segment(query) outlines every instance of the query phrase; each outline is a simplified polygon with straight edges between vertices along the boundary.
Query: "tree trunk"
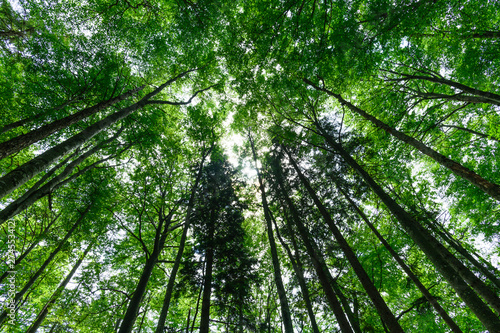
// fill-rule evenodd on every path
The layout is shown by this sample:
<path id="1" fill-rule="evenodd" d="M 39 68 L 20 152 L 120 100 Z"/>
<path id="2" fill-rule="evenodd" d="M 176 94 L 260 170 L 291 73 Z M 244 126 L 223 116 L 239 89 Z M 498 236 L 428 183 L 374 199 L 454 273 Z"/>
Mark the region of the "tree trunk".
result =
<path id="1" fill-rule="evenodd" d="M 296 256 L 293 255 L 289 247 L 279 233 L 277 225 L 275 219 L 273 219 L 278 239 L 282 245 L 286 252 L 292 265 L 294 271 L 297 277 L 301 291 L 306 307 L 311 324 L 312 331 L 315 333 L 320 333 L 313 310 L 308 288 L 304 276 L 304 272 L 302 263 L 300 259 L 300 254 L 296 242 L 292 238 L 292 242 Z M 290 237 L 295 237 L 292 233 Z M 290 228 L 289 231 L 293 231 Z"/>
<path id="2" fill-rule="evenodd" d="M 500 321 L 497 317 L 490 309 L 475 293 L 467 284 L 464 279 L 493 306 L 497 305 L 494 310 L 498 311 L 498 297 L 471 272 L 461 263 L 441 244 L 424 229 L 415 219 L 393 200 L 357 162 L 337 143 L 316 123 L 317 128 L 330 146 L 338 152 L 348 165 L 349 165 L 361 176 L 368 185 L 382 201 L 396 218 L 402 227 L 425 254 L 457 293 L 488 330 L 492 332 L 498 332 L 498 327 L 500 327 Z"/>
<path id="3" fill-rule="evenodd" d="M 489 100 L 489 104 L 500 105 L 500 95 L 493 93 L 484 91 L 474 88 L 465 85 L 451 80 L 446 79 L 442 77 L 435 76 L 415 75 L 393 72 L 391 73 L 403 76 L 399 79 L 394 79 L 390 81 L 400 81 L 419 80 L 423 80 L 427 81 L 441 84 L 449 86 L 463 91 L 472 95 L 484 97 L 485 99 Z"/>
<path id="4" fill-rule="evenodd" d="M 343 333 L 354 333 L 351 327 L 332 287 L 331 283 L 333 279 L 327 266 L 323 259 L 319 254 L 316 243 L 313 239 L 310 239 L 310 233 L 300 219 L 300 215 L 292 201 L 287 194 L 281 172 L 280 164 L 274 171 L 278 184 L 278 188 L 282 196 L 285 200 L 287 206 L 291 214 L 293 220 L 298 230 L 312 263 L 331 308 Z M 288 224 L 288 228 L 292 227 Z M 287 219 L 285 221 L 289 224 Z"/>
<path id="5" fill-rule="evenodd" d="M 257 166 L 257 157 L 253 140 L 249 132 L 249 140 L 251 145 L 253 157 L 258 178 L 262 204 L 263 205 L 264 215 L 266 221 L 267 231 L 271 254 L 273 267 L 274 277 L 277 288 L 281 308 L 283 324 L 284 324 L 285 333 L 293 333 L 293 323 L 291 318 L 291 314 L 284 286 L 282 280 L 280 263 L 279 262 L 277 250 L 272 228 L 272 221 L 271 212 L 268 205 L 263 179 Z"/>
<path id="6" fill-rule="evenodd" d="M 4 209 L 0 213 L 0 225 L 32 205 L 38 200 L 47 195 L 57 188 L 65 184 L 64 178 L 71 174 L 72 171 L 77 167 L 86 159 L 101 149 L 106 144 L 116 139 L 123 130 L 121 128 L 113 137 L 101 142 L 91 149 L 77 158 L 66 166 L 64 170 L 40 188 L 34 191 L 29 190 L 30 194 L 26 196 L 26 194 L 11 203 Z M 81 175 L 83 171 L 78 174 Z M 104 160 L 99 161 L 103 162 Z"/>
<path id="7" fill-rule="evenodd" d="M 150 98 L 158 94 L 166 87 L 178 79 L 186 75 L 193 70 L 191 70 L 180 74 L 174 78 L 164 83 L 141 99 L 140 101 L 113 114 L 95 123 L 79 133 L 50 149 L 7 174 L 0 179 L 0 199 L 13 191 L 39 173 L 47 168 L 63 156 L 79 147 L 99 133 L 119 121 L 125 118 L 137 110 L 142 108 Z"/>
<path id="8" fill-rule="evenodd" d="M 59 213 L 40 233 L 37 237 L 35 241 L 17 258 L 16 259 L 14 265 L 14 269 L 10 270 L 7 271 L 0 276 L 0 284 L 10 273 L 10 271 L 15 271 L 16 267 L 39 243 L 42 236 L 45 235 L 50 228 L 57 220 L 60 217 L 61 213 Z"/>
<path id="9" fill-rule="evenodd" d="M 500 143 L 500 141 L 498 138 L 482 133 L 469 129 L 463 127 L 452 125 L 442 125 L 439 127 L 453 128 L 473 134 L 480 137 Z"/>
<path id="10" fill-rule="evenodd" d="M 403 332 L 403 331 L 396 318 L 387 305 L 357 258 L 354 252 L 345 239 L 333 221 L 325 206 L 321 202 L 316 193 L 307 179 L 303 174 L 289 152 L 285 149 L 286 152 L 292 165 L 296 171 L 302 183 L 311 197 L 330 229 L 354 271 L 378 312 L 381 318 L 387 326 L 390 332 Z"/>
<path id="11" fill-rule="evenodd" d="M 87 247 L 83 254 L 80 258 L 75 264 L 72 269 L 66 277 L 57 288 L 52 295 L 28 330 L 27 329 L 26 333 L 35 333 L 38 329 L 48 314 L 50 310 L 55 303 L 74 275 L 93 245 L 91 242 Z"/>
<path id="12" fill-rule="evenodd" d="M 167 216 L 163 216 L 163 211 L 161 208 L 158 213 L 159 217 L 159 223 L 156 229 L 155 239 L 151 253 L 147 259 L 135 291 L 128 306 L 119 330 L 118 333 L 131 333 L 137 317 L 141 303 L 145 295 L 147 286 L 153 270 L 164 247 L 167 236 L 169 232 L 169 228 L 174 211 L 172 210 Z"/>
<path id="13" fill-rule="evenodd" d="M 191 216 L 194 205 L 195 196 L 202 174 L 203 167 L 205 160 L 212 150 L 214 146 L 213 144 L 206 152 L 204 150 L 202 157 L 197 173 L 195 183 L 192 187 L 185 218 L 184 227 L 175 261 L 167 284 L 167 287 L 163 303 L 155 333 L 163 333 L 166 317 L 167 316 L 176 276 L 179 268 L 186 242 L 187 234 L 190 224 Z"/>
<path id="14" fill-rule="evenodd" d="M 466 249 L 446 231 L 439 230 L 439 227 L 434 224 L 430 224 L 432 229 L 447 243 L 459 253 L 473 265 L 482 274 L 487 278 L 500 290 L 500 280 L 497 276 L 498 272 L 493 266 L 489 267 L 496 271 L 493 273 L 486 267 L 473 257 L 471 253 Z"/>
<path id="15" fill-rule="evenodd" d="M 96 105 L 82 110 L 74 114 L 58 120 L 22 135 L 9 140 L 0 144 L 0 160 L 18 152 L 23 149 L 45 138 L 54 133 L 70 126 L 106 108 L 127 98 L 144 89 L 145 85 L 138 87 L 130 90 L 123 94 L 100 103 Z"/>
<path id="16" fill-rule="evenodd" d="M 358 114 L 379 128 L 385 131 L 400 140 L 412 146 L 424 154 L 430 157 L 438 163 L 448 169 L 457 176 L 466 180 L 483 191 L 496 200 L 500 201 L 500 186 L 485 179 L 479 175 L 458 163 L 439 153 L 414 138 L 407 135 L 391 127 L 342 98 L 339 94 L 336 94 L 324 88 L 320 88 L 310 81 L 304 78 L 304 82 L 318 90 L 326 92 L 327 94 L 336 98 L 342 105 L 346 105 L 349 109 Z"/>
<path id="17" fill-rule="evenodd" d="M 205 255 L 205 269 L 203 290 L 201 311 L 200 318 L 200 333 L 209 333 L 210 323 L 211 292 L 212 290 L 212 276 L 214 257 L 213 241 L 215 228 L 215 222 L 213 218 L 207 223 L 210 223 L 209 233 L 208 237 L 209 241 L 209 245 L 206 250 Z"/>
<path id="18" fill-rule="evenodd" d="M 77 229 L 92 206 L 90 204 L 74 224 L 70 230 L 66 234 L 64 238 L 60 241 L 58 245 L 44 262 L 41 266 L 24 286 L 22 290 L 17 293 L 14 298 L 14 302 L 16 306 L 17 306 L 25 294 L 31 287 L 44 271 L 54 258 L 60 251 L 76 229 Z M 2 325 L 7 316 L 7 311 L 4 311 L 0 316 L 0 325 Z"/>
<path id="19" fill-rule="evenodd" d="M 406 264 L 404 261 L 388 243 L 369 220 L 367 216 L 363 212 L 348 195 L 348 194 L 337 185 L 339 190 L 358 214 L 368 226 L 400 266 L 414 283 L 423 295 L 445 322 L 452 331 L 456 333 L 463 333 L 462 331 L 445 310 L 441 306 L 436 299 L 422 283 Z"/>

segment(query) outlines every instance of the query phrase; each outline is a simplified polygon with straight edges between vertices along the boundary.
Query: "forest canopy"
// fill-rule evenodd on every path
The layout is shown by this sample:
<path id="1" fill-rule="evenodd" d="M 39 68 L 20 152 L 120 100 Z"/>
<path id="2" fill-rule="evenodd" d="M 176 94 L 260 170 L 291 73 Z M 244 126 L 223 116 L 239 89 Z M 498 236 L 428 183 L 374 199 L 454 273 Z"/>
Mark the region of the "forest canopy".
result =
<path id="1" fill-rule="evenodd" d="M 500 145 L 500 5 L 495 1 L 465 0 L 269 0 L 265 1 L 181 0 L 0 0 L 0 271 L 0 332 L 201 332 L 343 332 L 500 332 Z"/>

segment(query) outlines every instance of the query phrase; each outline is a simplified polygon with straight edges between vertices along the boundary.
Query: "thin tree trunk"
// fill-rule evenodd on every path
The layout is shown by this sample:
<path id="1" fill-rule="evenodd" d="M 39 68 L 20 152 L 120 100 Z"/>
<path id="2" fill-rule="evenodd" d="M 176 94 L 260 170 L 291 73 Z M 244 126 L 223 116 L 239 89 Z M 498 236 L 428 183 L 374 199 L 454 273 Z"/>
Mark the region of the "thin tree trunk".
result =
<path id="1" fill-rule="evenodd" d="M 493 141 L 500 142 L 500 141 L 498 138 L 482 133 L 469 129 L 463 127 L 452 125 L 442 125 L 439 127 L 453 128 L 473 134 L 483 138 L 485 138 Z"/>
<path id="2" fill-rule="evenodd" d="M 289 196 L 287 195 L 283 179 L 281 173 L 281 168 L 278 161 L 277 171 L 275 168 L 274 173 L 278 182 L 278 187 L 281 194 L 284 199 L 305 246 L 326 297 L 332 310 L 343 333 L 354 333 L 348 321 L 340 303 L 332 287 L 331 283 L 333 279 L 327 266 L 323 259 L 319 254 L 315 241 L 310 238 L 310 234 L 306 227 L 300 219 L 300 215 Z M 293 228 L 289 224 L 289 220 L 285 219 L 289 229 Z"/>
<path id="3" fill-rule="evenodd" d="M 286 252 L 292 265 L 294 271 L 297 277 L 301 291 L 306 307 L 311 324 L 312 331 L 316 333 L 320 332 L 317 324 L 315 316 L 313 311 L 308 288 L 304 276 L 304 272 L 302 263 L 300 259 L 300 254 L 298 250 L 298 246 L 293 239 L 292 242 L 296 256 L 293 255 L 288 245 L 281 236 L 278 229 L 275 219 L 273 219 L 278 239 L 282 245 Z M 289 236 L 293 238 L 295 236 L 292 234 Z"/>
<path id="4" fill-rule="evenodd" d="M 59 213 L 40 233 L 37 237 L 37 239 L 17 258 L 16 259 L 14 265 L 14 269 L 10 270 L 7 271 L 0 276 L 0 283 L 9 275 L 11 271 L 15 271 L 16 267 L 39 243 L 42 236 L 46 234 L 49 229 L 57 220 L 61 215 L 61 213 Z"/>
<path id="5" fill-rule="evenodd" d="M 337 143 L 316 123 L 317 128 L 330 146 L 338 152 L 348 165 L 349 165 L 361 176 L 368 185 L 382 201 L 396 218 L 402 227 L 431 261 L 437 269 L 457 293 L 488 330 L 492 332 L 499 332 L 500 321 L 497 317 L 490 309 L 475 293 L 467 284 L 464 279 L 489 303 L 497 310 L 499 301 L 498 297 L 468 269 L 461 263 L 441 244 L 424 229 L 415 219 L 393 200 L 357 162 Z"/>
<path id="6" fill-rule="evenodd" d="M 195 332 L 194 331 L 194 326 L 196 322 L 197 316 L 199 311 L 199 307 L 203 290 L 203 286 L 201 286 L 199 291 L 197 300 L 195 313 L 191 326 L 191 333 Z M 205 263 L 203 263 L 203 266 L 202 271 L 205 272 Z M 203 277 L 204 279 L 204 276 Z"/>
<path id="7" fill-rule="evenodd" d="M 72 269 L 61 283 L 54 292 L 37 317 L 30 327 L 25 333 L 35 333 L 38 329 L 59 297 L 76 272 L 93 245 L 91 242 L 87 247 L 83 254 L 80 258 L 75 264 Z"/>
<path id="8" fill-rule="evenodd" d="M 200 318 L 200 333 L 209 333 L 210 323 L 210 314 L 211 300 L 213 263 L 214 261 L 214 256 L 213 241 L 215 229 L 215 220 L 212 215 L 211 220 L 207 223 L 210 223 L 208 238 L 209 240 L 209 244 L 205 252 L 205 269 L 203 290 L 201 311 Z M 214 213 L 212 209 L 212 214 Z"/>
<path id="9" fill-rule="evenodd" d="M 23 149 L 45 138 L 54 133 L 70 126 L 106 108 L 127 98 L 144 89 L 145 85 L 129 90 L 125 93 L 91 107 L 82 110 L 74 114 L 58 120 L 27 133 L 14 138 L 0 144 L 0 160 L 18 152 Z"/>
<path id="10" fill-rule="evenodd" d="M 485 179 L 471 170 L 437 152 L 416 139 L 405 134 L 391 127 L 342 98 L 339 94 L 334 93 L 325 88 L 321 88 L 310 81 L 304 78 L 304 82 L 318 90 L 325 92 L 329 95 L 335 97 L 342 105 L 346 105 L 349 109 L 358 114 L 379 128 L 385 131 L 400 140 L 412 146 L 424 154 L 430 157 L 438 163 L 448 169 L 459 177 L 464 179 L 480 189 L 493 198 L 500 201 L 500 186 Z"/>
<path id="11" fill-rule="evenodd" d="M 350 307 L 350 305 L 347 299 L 343 293 L 341 289 L 337 283 L 336 280 L 333 279 L 331 283 L 334 291 L 338 296 L 346 314 L 352 326 L 355 333 L 362 333 L 362 332 L 359 325 L 359 317 L 356 317 Z"/>
<path id="12" fill-rule="evenodd" d="M 452 331 L 456 333 L 463 333 L 462 331 L 448 314 L 441 306 L 436 299 L 422 283 L 406 264 L 404 261 L 388 243 L 369 220 L 367 216 L 364 213 L 354 202 L 348 195 L 348 194 L 337 185 L 339 190 L 358 214 L 368 226 L 400 266 L 414 283 L 423 295 L 445 322 Z"/>
<path id="13" fill-rule="evenodd" d="M 257 165 L 257 157 L 253 140 L 249 131 L 249 140 L 251 145 L 255 167 L 257 173 L 261 195 L 261 199 L 262 203 L 267 227 L 267 231 L 271 254 L 273 267 L 274 277 L 279 297 L 285 333 L 293 333 L 293 325 L 288 301 L 282 279 L 281 269 L 278 257 L 277 249 L 273 233 L 271 213 L 268 204 L 263 180 Z"/>
<path id="14" fill-rule="evenodd" d="M 14 302 L 17 307 L 23 297 L 44 271 L 54 258 L 61 250 L 73 233 L 79 226 L 90 209 L 91 205 L 90 204 L 77 220 L 72 227 L 66 234 L 64 238 L 60 241 L 58 245 L 44 262 L 41 266 L 24 286 L 20 292 L 16 293 L 14 298 Z M 4 311 L 0 316 L 0 325 L 2 325 L 7 316 L 7 311 Z"/>
<path id="15" fill-rule="evenodd" d="M 64 178 L 71 174 L 72 171 L 77 167 L 86 159 L 101 149 L 106 144 L 116 139 L 123 130 L 123 127 L 112 137 L 99 143 L 94 147 L 77 158 L 66 166 L 64 170 L 40 188 L 34 191 L 29 190 L 30 194 L 26 196 L 26 194 L 11 203 L 4 209 L 0 213 L 0 225 L 35 203 L 36 201 L 49 194 L 57 188 L 65 184 Z M 100 164 L 104 159 L 99 161 Z M 81 176 L 82 172 L 79 173 Z"/>
<path id="16" fill-rule="evenodd" d="M 196 192 L 200 181 L 205 160 L 212 150 L 214 146 L 213 144 L 206 152 L 204 150 L 202 157 L 197 173 L 195 183 L 192 187 L 185 218 L 184 227 L 175 261 L 167 285 L 167 287 L 163 303 L 155 333 L 163 333 L 166 319 L 167 316 L 176 276 L 179 268 L 186 242 L 187 234 L 190 224 L 191 218 Z"/>
<path id="17" fill-rule="evenodd" d="M 126 311 L 118 333 L 131 333 L 139 311 L 141 303 L 146 292 L 147 285 L 151 276 L 153 270 L 158 261 L 159 256 L 163 250 L 166 239 L 174 212 L 173 209 L 167 216 L 163 216 L 163 211 L 161 208 L 159 214 L 159 224 L 156 230 L 155 240 L 153 246 L 153 250 L 147 259 L 135 291 L 130 301 Z"/>
<path id="18" fill-rule="evenodd" d="M 500 105 L 500 95 L 470 87 L 460 83 L 440 77 L 436 76 L 414 75 L 389 71 L 394 74 L 400 75 L 403 77 L 399 79 L 392 79 L 389 81 L 400 81 L 419 80 L 423 80 L 427 81 L 441 84 L 449 86 L 463 91 L 472 95 L 484 97 L 490 101 L 488 103 L 496 105 Z"/>
<path id="19" fill-rule="evenodd" d="M 431 223 L 431 228 L 447 243 L 459 253 L 466 259 L 494 284 L 500 290 L 500 279 L 494 274 L 499 274 L 494 267 L 489 267 L 496 271 L 493 273 L 487 268 L 472 256 L 472 254 L 466 249 L 456 240 L 452 236 L 447 233 L 449 232 L 439 230 L 438 227 Z"/>
<path id="20" fill-rule="evenodd" d="M 68 153 L 79 147 L 99 133 L 119 121 L 127 117 L 134 112 L 147 104 L 148 100 L 162 91 L 166 87 L 178 79 L 186 75 L 193 70 L 189 70 L 178 75 L 174 78 L 164 83 L 141 99 L 140 101 L 113 114 L 95 123 L 79 133 L 50 149 L 7 174 L 0 179 L 0 199 L 18 188 L 37 174 L 46 169 L 53 163 Z"/>
<path id="21" fill-rule="evenodd" d="M 391 332 L 404 332 L 391 310 L 390 310 L 366 272 L 357 258 L 354 252 L 345 239 L 331 218 L 331 217 L 326 208 L 319 199 L 311 185 L 298 166 L 287 149 L 284 150 L 286 152 L 292 165 L 296 171 L 302 183 L 313 200 L 333 234 L 337 242 L 341 248 L 354 271 L 378 312 L 380 316 Z"/>

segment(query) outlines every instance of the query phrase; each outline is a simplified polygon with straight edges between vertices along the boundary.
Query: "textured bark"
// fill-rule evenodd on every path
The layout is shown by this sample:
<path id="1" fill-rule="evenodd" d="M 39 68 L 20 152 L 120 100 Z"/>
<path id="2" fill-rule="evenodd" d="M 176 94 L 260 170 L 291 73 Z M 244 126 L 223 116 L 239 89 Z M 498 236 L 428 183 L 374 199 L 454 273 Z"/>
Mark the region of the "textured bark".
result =
<path id="1" fill-rule="evenodd" d="M 61 294 L 76 272 L 86 256 L 92 247 L 92 242 L 86 249 L 83 254 L 73 267 L 66 277 L 57 288 L 49 299 L 48 301 L 40 312 L 35 320 L 25 333 L 35 333 L 38 329 L 48 314 L 53 305 L 54 305 Z"/>
<path id="2" fill-rule="evenodd" d="M 270 248 L 273 267 L 274 278 L 277 288 L 280 304 L 282 317 L 285 333 L 293 333 L 293 323 L 291 318 L 291 314 L 288 301 L 282 279 L 282 275 L 275 241 L 272 228 L 272 221 L 271 212 L 268 205 L 263 179 L 257 166 L 257 157 L 252 137 L 249 132 L 249 140 L 251 145 L 253 157 L 258 178 L 261 195 L 261 199 L 263 207 L 265 220 L 266 220 L 267 232 Z"/>
<path id="3" fill-rule="evenodd" d="M 189 229 L 196 193 L 202 174 L 204 164 L 207 157 L 213 149 L 213 145 L 205 152 L 203 152 L 202 159 L 198 168 L 195 183 L 192 187 L 185 218 L 184 227 L 175 261 L 170 274 L 163 303 L 155 333 L 163 333 L 166 319 L 167 316 L 176 276 L 179 268 L 186 242 L 188 229 Z"/>
<path id="4" fill-rule="evenodd" d="M 125 93 L 91 107 L 82 110 L 74 114 L 58 120 L 27 133 L 14 138 L 0 144 L 0 160 L 18 152 L 23 149 L 45 138 L 54 133 L 70 126 L 102 110 L 127 98 L 144 89 L 144 85 L 130 90 Z"/>
<path id="5" fill-rule="evenodd" d="M 429 291 L 421 282 L 418 278 L 411 270 L 404 261 L 388 243 L 369 220 L 367 216 L 363 212 L 348 195 L 348 194 L 339 187 L 337 187 L 357 213 L 368 226 L 404 271 L 417 287 L 422 294 L 433 307 L 453 332 L 458 333 L 463 333 L 463 332 L 438 302 L 435 297 L 431 295 Z"/>
<path id="6" fill-rule="evenodd" d="M 20 303 L 21 299 L 37 280 L 47 267 L 61 250 L 67 241 L 78 227 L 81 223 L 91 207 L 90 204 L 77 220 L 72 227 L 66 234 L 64 238 L 60 241 L 57 247 L 51 252 L 49 256 L 40 267 L 19 292 L 17 292 L 14 298 L 14 302 L 16 306 Z M 7 316 L 7 311 L 4 311 L 0 316 L 0 325 L 2 325 Z"/>
<path id="7" fill-rule="evenodd" d="M 298 175 L 302 183 L 313 200 L 315 204 L 346 257 L 363 287 L 367 293 L 380 316 L 383 321 L 388 328 L 390 332 L 404 332 L 396 318 L 383 299 L 373 283 L 357 258 L 354 252 L 345 239 L 340 231 L 335 224 L 327 210 L 319 198 L 309 182 L 300 169 L 291 155 L 288 150 L 285 149 L 291 163 Z"/>
<path id="8" fill-rule="evenodd" d="M 47 169 L 50 165 L 58 160 L 65 155 L 79 147 L 96 135 L 121 120 L 127 117 L 134 112 L 146 105 L 148 100 L 162 91 L 166 87 L 180 78 L 195 70 L 191 70 L 182 73 L 161 85 L 150 93 L 149 93 L 138 102 L 115 113 L 108 116 L 100 121 L 95 123 L 79 133 L 50 149 L 7 174 L 0 179 L 0 199 L 13 191 L 39 173 Z"/>
<path id="9" fill-rule="evenodd" d="M 278 183 L 278 187 L 281 194 L 284 199 L 303 242 L 310 257 L 314 268 L 319 279 L 319 281 L 326 296 L 329 304 L 343 333 L 352 333 L 353 331 L 338 299 L 331 285 L 333 279 L 323 258 L 319 254 L 315 241 L 310 238 L 310 234 L 300 218 L 300 215 L 289 196 L 287 195 L 283 179 L 279 168 L 274 171 Z M 288 224 L 289 220 L 285 220 Z M 292 228 L 289 224 L 288 228 Z"/>
<path id="10" fill-rule="evenodd" d="M 415 243 L 426 255 L 437 269 L 477 317 L 490 332 L 499 332 L 500 322 L 498 318 L 482 300 L 478 297 L 471 287 L 479 293 L 493 307 L 498 309 L 499 298 L 468 269 L 461 263 L 441 244 L 420 225 L 413 217 L 394 201 L 356 161 L 329 135 L 316 123 L 316 127 L 322 134 L 328 144 L 344 159 L 346 163 L 360 175 L 366 183 L 388 208 Z M 469 282 L 469 287 L 465 281 Z"/>
<path id="11" fill-rule="evenodd" d="M 485 179 L 473 171 L 437 152 L 416 139 L 405 134 L 393 128 L 342 98 L 339 94 L 336 94 L 324 88 L 319 87 L 305 78 L 304 82 L 318 90 L 325 92 L 329 95 L 335 97 L 342 105 L 346 105 L 349 109 L 358 114 L 379 128 L 394 136 L 396 138 L 412 146 L 424 154 L 430 157 L 438 163 L 448 169 L 457 176 L 466 180 L 483 191 L 496 200 L 500 201 L 500 186 Z"/>

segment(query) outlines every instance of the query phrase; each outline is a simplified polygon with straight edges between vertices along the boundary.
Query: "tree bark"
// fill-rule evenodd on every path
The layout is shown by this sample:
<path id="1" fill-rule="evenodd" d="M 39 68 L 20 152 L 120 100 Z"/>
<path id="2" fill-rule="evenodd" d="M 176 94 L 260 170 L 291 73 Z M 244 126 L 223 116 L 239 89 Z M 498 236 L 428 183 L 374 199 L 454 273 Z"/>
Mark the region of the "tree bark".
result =
<path id="1" fill-rule="evenodd" d="M 354 252 L 345 239 L 333 221 L 325 206 L 322 203 L 306 177 L 305 177 L 288 150 L 285 147 L 284 150 L 287 154 L 291 163 L 298 175 L 302 183 L 313 200 L 335 238 L 341 248 L 354 271 L 378 312 L 381 318 L 391 332 L 404 332 L 391 310 L 390 310 L 366 272 L 357 258 Z"/>
<path id="2" fill-rule="evenodd" d="M 453 332 L 458 333 L 463 333 L 462 331 L 445 310 L 441 306 L 436 299 L 422 283 L 406 264 L 404 261 L 388 243 L 369 220 L 362 210 L 358 207 L 345 191 L 340 188 L 337 183 L 337 187 L 349 203 L 366 224 L 388 251 L 408 276 L 414 283 L 422 294 L 433 307 Z"/>
<path id="3" fill-rule="evenodd" d="M 416 139 L 405 134 L 393 128 L 342 98 L 339 94 L 334 93 L 325 88 L 321 88 L 310 81 L 304 78 L 304 82 L 318 90 L 325 92 L 329 95 L 335 97 L 342 105 L 346 105 L 349 109 L 366 119 L 379 128 L 394 136 L 396 138 L 412 146 L 424 154 L 430 157 L 438 163 L 448 169 L 457 176 L 466 180 L 483 191 L 496 200 L 500 201 L 500 186 L 485 179 L 471 170 L 437 152 Z"/>
<path id="4" fill-rule="evenodd" d="M 38 329 L 59 297 L 76 272 L 93 245 L 91 242 L 87 247 L 83 254 L 73 267 L 66 277 L 57 288 L 49 299 L 35 320 L 25 333 L 35 333 Z"/>
<path id="5" fill-rule="evenodd" d="M 271 212 L 268 205 L 264 184 L 257 163 L 257 157 L 253 140 L 249 131 L 249 140 L 251 145 L 253 157 L 258 178 L 261 195 L 261 199 L 263 207 L 265 220 L 266 220 L 267 232 L 270 248 L 272 260 L 274 277 L 277 288 L 280 304 L 285 333 L 293 333 L 293 323 L 291 318 L 291 314 L 284 286 L 282 280 L 282 275 L 275 241 L 272 228 L 272 221 Z"/>
<path id="6" fill-rule="evenodd" d="M 164 246 L 174 212 L 173 209 L 167 216 L 163 216 L 163 211 L 161 208 L 158 213 L 159 217 L 158 220 L 159 220 L 152 251 L 147 259 L 135 291 L 132 296 L 126 311 L 118 333 L 131 333 L 137 317 L 141 303 L 146 292 L 147 285 L 151 276 L 153 270 L 164 247 Z"/>
<path id="7" fill-rule="evenodd" d="M 58 214 L 40 233 L 36 238 L 36 240 L 15 260 L 14 267 L 13 271 L 15 271 L 16 267 L 39 243 L 42 236 L 45 235 L 50 228 L 57 220 L 60 216 L 62 214 Z M 10 269 L 1 275 L 0 278 L 0 284 L 10 273 Z"/>
<path id="8" fill-rule="evenodd" d="M 13 191 L 37 174 L 46 169 L 53 163 L 68 153 L 79 147 L 99 133 L 119 121 L 127 117 L 134 112 L 146 105 L 148 100 L 162 91 L 166 87 L 180 78 L 195 70 L 190 70 L 180 74 L 164 83 L 141 99 L 140 101 L 113 114 L 95 123 L 79 133 L 50 149 L 7 174 L 0 179 L 0 199 Z"/>
<path id="9" fill-rule="evenodd" d="M 45 138 L 54 133 L 70 126 L 106 108 L 127 98 L 144 89 L 145 85 L 129 90 L 125 93 L 91 107 L 82 110 L 74 114 L 58 120 L 34 130 L 9 140 L 0 144 L 0 160 L 18 152 L 23 149 Z"/>
<path id="10" fill-rule="evenodd" d="M 273 219 L 278 239 L 282 245 L 286 252 L 292 265 L 294 271 L 297 277 L 301 291 L 306 307 L 311 324 L 312 331 L 315 333 L 320 333 L 316 320 L 315 315 L 313 311 L 308 288 L 304 276 L 304 272 L 303 265 L 300 259 L 300 255 L 297 244 L 293 239 L 294 235 L 291 233 L 293 247 L 296 255 L 294 256 L 291 251 L 289 247 L 279 233 L 277 225 L 275 219 Z M 290 228 L 289 231 L 293 231 Z"/>
<path id="11" fill-rule="evenodd" d="M 210 329 L 210 313 L 211 301 L 212 281 L 212 277 L 214 257 L 213 241 L 216 222 L 213 217 L 208 223 L 210 223 L 209 233 L 208 237 L 209 241 L 209 245 L 205 252 L 205 269 L 203 290 L 202 297 L 202 301 L 200 319 L 200 333 L 209 333 Z M 212 215 L 214 213 L 212 210 Z"/>
<path id="12" fill-rule="evenodd" d="M 189 228 L 197 189 L 200 181 L 205 160 L 212 150 L 214 146 L 213 144 L 208 150 L 203 152 L 202 158 L 197 173 L 195 183 L 192 187 L 185 218 L 184 227 L 175 261 L 167 284 L 167 287 L 163 303 L 155 333 L 163 333 L 166 319 L 175 282 L 176 275 L 178 271 L 184 250 L 187 237 L 187 233 Z"/>
<path id="13" fill-rule="evenodd" d="M 116 139 L 123 130 L 121 128 L 113 137 L 101 142 L 94 147 L 77 158 L 66 166 L 64 170 L 40 188 L 33 191 L 29 190 L 28 195 L 24 195 L 11 203 L 4 209 L 0 213 L 0 225 L 32 205 L 38 200 L 47 195 L 66 182 L 63 181 L 68 175 L 86 159 L 101 149 L 106 144 Z"/>
<path id="14" fill-rule="evenodd" d="M 319 254 L 315 241 L 310 238 L 310 233 L 300 218 L 300 215 L 292 201 L 287 194 L 283 179 L 281 173 L 281 168 L 278 161 L 277 169 L 273 170 L 278 183 L 278 188 L 291 214 L 293 220 L 298 230 L 302 240 L 305 246 L 326 297 L 331 308 L 343 333 L 353 333 L 351 326 L 333 289 L 331 284 L 333 279 L 324 260 Z M 286 220 L 289 228 L 291 228 L 287 219 Z"/>
<path id="15" fill-rule="evenodd" d="M 459 253 L 473 265 L 482 274 L 487 278 L 500 290 L 500 280 L 497 276 L 499 272 L 495 268 L 491 266 L 495 273 L 493 273 L 486 267 L 473 257 L 471 253 L 466 249 L 456 240 L 451 236 L 448 232 L 440 230 L 434 223 L 430 225 L 432 229 L 436 233 L 447 243 Z"/>
<path id="16" fill-rule="evenodd" d="M 44 262 L 41 266 L 19 292 L 15 294 L 14 301 L 15 305 L 17 306 L 23 297 L 44 271 L 54 258 L 57 255 L 74 232 L 79 226 L 90 209 L 91 205 L 90 204 L 77 220 L 72 227 L 66 234 L 64 238 L 60 241 L 58 245 Z M 2 325 L 7 316 L 7 311 L 4 311 L 0 316 L 0 325 Z"/>
<path id="17" fill-rule="evenodd" d="M 497 317 L 490 309 L 475 293 L 470 287 L 474 288 L 497 312 L 500 309 L 498 297 L 468 269 L 461 263 L 441 244 L 424 229 L 418 222 L 384 191 L 380 185 L 344 150 L 342 146 L 334 141 L 332 137 L 328 134 L 316 123 L 316 127 L 322 134 L 326 141 L 344 160 L 349 165 L 363 178 L 366 183 L 382 201 L 396 218 L 403 228 L 417 245 L 426 255 L 437 269 L 487 329 L 493 332 L 499 332 L 500 321 Z M 469 282 L 469 287 L 465 281 Z"/>

